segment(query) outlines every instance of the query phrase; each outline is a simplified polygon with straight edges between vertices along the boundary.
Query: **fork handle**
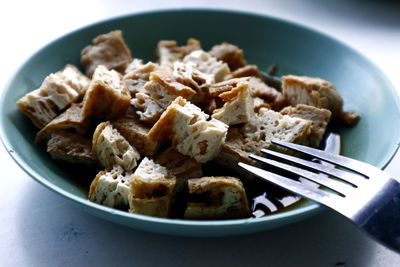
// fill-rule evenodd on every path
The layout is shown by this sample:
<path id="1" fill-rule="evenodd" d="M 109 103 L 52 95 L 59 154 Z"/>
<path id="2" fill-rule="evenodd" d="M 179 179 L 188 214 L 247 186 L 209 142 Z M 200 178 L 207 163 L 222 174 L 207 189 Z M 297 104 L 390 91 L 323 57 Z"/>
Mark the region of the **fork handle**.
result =
<path id="1" fill-rule="evenodd" d="M 369 216 L 363 221 L 354 220 L 358 225 L 380 243 L 400 253 L 400 185 L 395 179 L 390 179 L 386 186 L 385 190 L 381 190 L 384 192 L 384 196 L 376 198 L 375 207 L 380 207 L 374 209 Z M 366 218 L 365 216 L 359 216 L 362 217 Z"/>

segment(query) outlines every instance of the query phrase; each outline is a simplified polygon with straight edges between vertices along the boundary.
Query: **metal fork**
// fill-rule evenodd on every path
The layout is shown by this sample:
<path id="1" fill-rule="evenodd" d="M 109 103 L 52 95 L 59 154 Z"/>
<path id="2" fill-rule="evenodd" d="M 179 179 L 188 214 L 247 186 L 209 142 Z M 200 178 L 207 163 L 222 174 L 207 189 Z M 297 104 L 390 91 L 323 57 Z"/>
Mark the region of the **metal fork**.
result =
<path id="1" fill-rule="evenodd" d="M 387 173 L 369 164 L 343 156 L 296 144 L 280 141 L 271 141 L 276 145 L 305 154 L 321 161 L 309 160 L 266 149 L 260 150 L 270 158 L 253 155 L 249 155 L 253 159 L 290 173 L 297 175 L 317 183 L 323 187 L 316 187 L 287 177 L 280 172 L 280 174 L 240 162 L 239 166 L 260 177 L 287 190 L 324 205 L 343 215 L 376 240 L 387 247 L 399 253 L 400 249 L 400 184 Z M 343 168 L 336 168 L 335 165 Z M 332 164 L 322 164 L 328 162 Z"/>

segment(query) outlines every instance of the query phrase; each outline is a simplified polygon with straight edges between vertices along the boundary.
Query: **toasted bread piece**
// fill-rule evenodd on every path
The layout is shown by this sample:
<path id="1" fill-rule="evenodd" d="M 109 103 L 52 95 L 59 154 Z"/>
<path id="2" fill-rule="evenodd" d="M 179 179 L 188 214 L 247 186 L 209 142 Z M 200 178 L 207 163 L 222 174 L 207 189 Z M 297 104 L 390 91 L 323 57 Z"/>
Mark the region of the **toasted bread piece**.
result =
<path id="1" fill-rule="evenodd" d="M 66 108 L 78 99 L 79 95 L 76 89 L 70 86 L 72 77 L 65 77 L 60 70 L 58 73 L 48 75 L 38 89 L 28 93 L 16 102 L 19 108 L 24 114 L 30 118 L 36 127 L 42 128 Z"/>
<path id="2" fill-rule="evenodd" d="M 320 143 L 323 138 L 328 124 L 330 120 L 331 115 L 330 111 L 326 109 L 313 107 L 308 105 L 299 104 L 295 107 L 289 106 L 283 109 L 280 113 L 282 114 L 304 119 L 311 121 L 310 133 L 309 137 L 305 140 L 303 144 L 315 147 L 319 147 Z"/>
<path id="3" fill-rule="evenodd" d="M 242 67 L 246 66 L 247 62 L 244 60 L 243 55 L 243 50 L 234 45 L 225 42 L 221 44 L 213 46 L 211 50 L 209 51 L 210 55 L 228 64 L 231 70 L 235 70 Z"/>
<path id="4" fill-rule="evenodd" d="M 212 56 L 208 53 L 202 50 L 196 50 L 187 55 L 183 60 L 184 63 L 188 63 L 190 62 L 194 64 L 197 69 L 201 72 L 208 74 L 214 75 L 215 82 L 223 81 L 225 76 L 231 72 L 228 65 Z"/>
<path id="5" fill-rule="evenodd" d="M 310 133 L 311 121 L 298 118 L 291 117 L 287 115 L 283 115 L 278 112 L 264 108 L 261 108 L 258 114 L 257 114 L 241 127 L 230 127 L 225 143 L 221 147 L 221 152 L 216 159 L 217 162 L 228 167 L 236 166 L 239 161 L 250 163 L 254 162 L 249 159 L 249 154 L 260 154 L 260 150 L 263 148 L 269 148 L 278 149 L 278 147 L 272 145 L 271 140 L 275 139 L 295 143 L 304 144 L 309 137 Z"/>
<path id="6" fill-rule="evenodd" d="M 163 40 L 158 43 L 155 53 L 154 57 L 155 61 L 159 63 L 162 67 L 172 68 L 175 61 L 180 61 L 187 55 L 193 51 L 201 49 L 201 45 L 199 41 L 192 38 L 188 38 L 186 46 L 177 46 L 177 42 L 173 40 Z"/>
<path id="7" fill-rule="evenodd" d="M 250 118 L 254 116 L 254 109 L 253 100 L 250 87 L 249 87 L 248 83 L 240 83 L 231 90 L 220 94 L 219 97 L 223 100 L 224 104 L 221 108 L 213 110 L 212 118 L 219 120 L 223 122 L 228 125 L 233 125 L 248 122 Z"/>
<path id="8" fill-rule="evenodd" d="M 82 116 L 86 117 L 95 118 L 102 120 L 111 120 L 124 115 L 128 107 L 129 107 L 131 98 L 126 86 L 122 80 L 122 76 L 114 70 L 109 71 L 106 67 L 99 65 L 93 75 L 93 78 L 83 100 Z"/>
<path id="9" fill-rule="evenodd" d="M 81 64 L 85 68 L 87 77 L 92 77 L 93 74 L 98 66 L 102 65 L 111 70 L 112 69 L 122 73 L 128 65 L 132 60 L 131 53 L 124 40 L 123 39 L 121 31 L 118 30 L 97 36 L 93 41 L 93 45 L 86 46 L 81 52 Z"/>
<path id="10" fill-rule="evenodd" d="M 112 122 L 113 127 L 118 130 L 118 131 L 132 146 L 136 148 L 141 155 L 151 158 L 156 154 L 160 145 L 160 142 L 149 139 L 147 135 L 151 128 L 152 127 L 140 121 L 136 116 L 126 115 L 115 120 L 117 121 Z"/>
<path id="11" fill-rule="evenodd" d="M 333 84 L 323 79 L 305 76 L 286 75 L 282 77 L 282 91 L 292 106 L 296 106 L 298 104 L 304 104 L 320 108 L 324 108 L 330 110 L 333 118 L 336 118 L 350 125 L 354 125 L 358 121 L 359 117 L 355 112 L 343 112 L 343 100 L 336 88 Z"/>
<path id="12" fill-rule="evenodd" d="M 42 142 L 44 140 L 48 138 L 52 131 L 57 130 L 72 130 L 80 135 L 84 135 L 87 131 L 90 125 L 90 121 L 86 118 L 81 116 L 81 112 L 82 108 L 81 104 L 73 103 L 70 107 L 51 121 L 43 128 L 37 133 L 35 140 L 36 143 Z"/>
<path id="13" fill-rule="evenodd" d="M 198 162 L 203 163 L 215 157 L 218 153 L 226 135 L 228 126 L 222 122 L 215 119 L 207 120 L 209 116 L 203 112 L 196 106 L 187 101 L 181 97 L 177 97 L 170 105 L 151 129 L 148 135 L 151 140 L 162 140 L 167 138 L 171 140 L 174 148 L 181 153 L 197 160 Z"/>
<path id="14" fill-rule="evenodd" d="M 49 152 L 51 156 L 54 160 L 64 161 L 73 163 L 96 164 L 98 162 L 95 155 L 92 150 L 92 143 L 90 139 L 79 135 L 60 130 L 52 131 L 51 137 L 47 144 L 47 152 Z"/>
<path id="15" fill-rule="evenodd" d="M 199 178 L 189 179 L 188 183 L 189 191 L 189 201 L 191 198 L 196 201 L 189 202 L 187 207 L 184 214 L 184 219 L 228 219 L 249 217 L 250 213 L 248 201 L 245 190 L 242 183 L 239 179 L 232 177 L 203 177 Z"/>
<path id="16" fill-rule="evenodd" d="M 88 197 L 90 201 L 114 208 L 119 208 L 124 210 L 128 210 L 129 204 L 128 197 L 131 190 L 131 186 L 130 182 L 132 173 L 125 171 L 120 165 L 115 165 L 112 169 L 108 170 L 100 171 L 92 182 L 90 186 L 89 195 Z"/>
<path id="17" fill-rule="evenodd" d="M 184 188 L 187 184 L 187 180 L 190 178 L 195 178 L 202 177 L 202 165 L 195 160 L 189 157 L 182 154 L 171 147 L 166 150 L 162 152 L 156 157 L 154 161 L 162 166 L 166 167 L 172 175 L 176 176 L 177 182 L 176 188 L 176 192 L 182 192 Z"/>
<path id="18" fill-rule="evenodd" d="M 175 176 L 171 175 L 166 168 L 145 157 L 141 162 L 131 177 L 131 191 L 129 195 L 129 201 L 130 207 L 129 212 L 159 217 L 169 217 L 172 203 L 174 199 L 175 193 L 176 180 Z"/>
<path id="19" fill-rule="evenodd" d="M 259 97 L 265 100 L 265 101 L 273 110 L 278 111 L 282 109 L 283 107 L 288 105 L 285 95 L 278 91 L 276 89 L 265 84 L 263 80 L 257 77 L 251 77 L 249 81 L 249 85 L 252 91 L 252 95 L 255 97 Z"/>
<path id="20" fill-rule="evenodd" d="M 121 165 L 125 170 L 129 171 L 137 166 L 137 162 L 140 158 L 140 155 L 136 148 L 130 145 L 126 139 L 107 121 L 99 124 L 96 129 L 93 135 L 92 143 L 92 147 L 93 151 L 96 155 L 101 164 L 106 168 L 111 168 L 115 165 Z"/>

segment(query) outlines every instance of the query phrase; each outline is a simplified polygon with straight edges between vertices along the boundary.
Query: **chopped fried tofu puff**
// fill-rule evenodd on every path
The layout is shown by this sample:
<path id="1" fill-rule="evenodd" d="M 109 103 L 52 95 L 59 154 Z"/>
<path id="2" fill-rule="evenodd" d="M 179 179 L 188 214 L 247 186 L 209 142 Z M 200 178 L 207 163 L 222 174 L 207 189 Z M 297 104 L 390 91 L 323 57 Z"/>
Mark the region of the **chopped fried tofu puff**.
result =
<path id="1" fill-rule="evenodd" d="M 36 127 L 42 128 L 58 115 L 63 110 L 69 106 L 79 98 L 79 94 L 75 88 L 71 87 L 71 80 L 69 76 L 67 77 L 63 75 L 61 71 L 47 76 L 40 87 L 24 96 L 16 102 L 19 108 L 24 114 L 30 118 Z"/>
<path id="2" fill-rule="evenodd" d="M 145 157 L 141 162 L 131 177 L 131 191 L 129 195 L 129 205 L 130 207 L 129 212 L 158 217 L 170 217 L 171 206 L 175 195 L 176 178 L 168 172 L 167 168 L 164 167 Z"/>
<path id="3" fill-rule="evenodd" d="M 150 73 L 154 71 L 158 68 L 157 64 L 150 62 L 142 65 L 141 60 L 134 59 L 130 65 L 129 65 L 123 78 L 126 85 L 132 97 L 134 97 L 136 93 L 145 93 L 146 91 L 144 87 L 145 83 L 150 79 Z"/>
<path id="4" fill-rule="evenodd" d="M 146 156 L 152 158 L 157 152 L 161 142 L 149 139 L 147 135 L 150 130 L 151 126 L 140 121 L 136 116 L 126 115 L 115 120 L 117 121 L 112 122 L 113 127 L 118 130 L 118 131 L 132 146 L 136 148 L 141 155 Z"/>
<path id="5" fill-rule="evenodd" d="M 124 137 L 107 121 L 99 124 L 96 129 L 93 135 L 92 143 L 92 147 L 93 151 L 96 155 L 101 164 L 106 168 L 111 168 L 115 165 L 119 165 L 128 171 L 132 170 L 133 168 L 137 166 L 137 162 L 140 158 L 140 155 L 136 148 L 132 147 Z"/>
<path id="6" fill-rule="evenodd" d="M 176 192 L 182 192 L 186 186 L 188 178 L 195 178 L 202 177 L 202 167 L 200 163 L 193 159 L 178 152 L 173 148 L 171 147 L 166 150 L 162 152 L 156 157 L 154 161 L 159 164 L 167 168 L 177 179 Z"/>
<path id="7" fill-rule="evenodd" d="M 304 76 L 287 75 L 282 77 L 282 91 L 285 95 L 292 106 L 296 106 L 298 104 L 304 104 L 314 106 L 318 108 L 322 108 L 329 109 L 332 113 L 332 117 L 340 119 L 350 125 L 354 125 L 358 120 L 359 115 L 354 112 L 343 112 L 343 101 L 335 86 L 331 83 L 323 79 Z"/>
<path id="8" fill-rule="evenodd" d="M 49 152 L 51 156 L 54 160 L 65 161 L 75 163 L 80 163 L 91 164 L 98 163 L 95 155 L 92 151 L 92 141 L 88 138 L 75 134 L 60 130 L 53 132 L 47 144 L 47 152 Z"/>
<path id="9" fill-rule="evenodd" d="M 261 108 L 265 108 L 270 109 L 271 107 L 267 102 L 266 104 L 265 100 L 259 97 L 253 97 L 253 102 L 254 112 L 258 113 Z"/>
<path id="10" fill-rule="evenodd" d="M 310 135 L 306 144 L 315 147 L 319 147 L 320 143 L 322 140 L 324 135 L 331 116 L 331 112 L 326 109 L 322 109 L 307 105 L 299 104 L 295 107 L 289 106 L 280 111 L 281 115 L 282 114 L 304 119 L 312 121 L 311 122 Z"/>
<path id="11" fill-rule="evenodd" d="M 187 45 L 178 47 L 176 41 L 170 40 L 163 40 L 159 42 L 157 48 L 155 52 L 155 59 L 162 67 L 172 68 L 175 61 L 180 61 L 187 55 L 193 51 L 201 49 L 201 45 L 199 41 L 195 39 L 191 38 L 187 40 Z"/>
<path id="12" fill-rule="evenodd" d="M 93 74 L 97 67 L 97 66 L 102 65 L 109 69 L 113 69 L 117 71 L 122 73 L 128 65 L 132 60 L 131 53 L 129 49 L 125 43 L 122 36 L 122 32 L 118 30 L 119 31 L 113 31 L 109 33 L 100 35 L 93 39 L 93 45 L 90 45 L 84 48 L 81 53 L 81 64 L 85 68 L 87 77 L 92 77 Z"/>
<path id="13" fill-rule="evenodd" d="M 145 121 L 144 122 L 153 124 L 154 123 L 158 120 L 165 109 L 154 99 L 146 93 L 136 93 L 135 97 L 131 101 L 131 105 L 135 108 L 137 116 L 138 114 L 139 116 L 141 121 Z"/>
<path id="14" fill-rule="evenodd" d="M 43 128 L 37 133 L 35 141 L 37 143 L 41 142 L 47 138 L 51 133 L 52 131 L 57 130 L 72 130 L 76 133 L 80 135 L 84 135 L 87 131 L 91 122 L 86 118 L 81 116 L 81 112 L 82 108 L 81 104 L 73 103 L 70 107 L 51 121 Z"/>
<path id="15" fill-rule="evenodd" d="M 131 97 L 119 73 L 113 70 L 109 70 L 100 64 L 96 69 L 91 82 L 83 100 L 82 116 L 87 117 L 96 118 L 102 120 L 110 120 L 124 115 L 130 104 Z"/>
<path id="16" fill-rule="evenodd" d="M 79 98 L 82 99 L 85 94 L 88 87 L 90 83 L 90 79 L 84 75 L 74 66 L 68 63 L 60 73 L 63 77 L 64 81 L 79 94 Z"/>
<path id="17" fill-rule="evenodd" d="M 262 79 L 262 76 L 257 66 L 255 65 L 247 65 L 245 66 L 240 68 L 234 71 L 225 77 L 226 80 L 234 78 L 249 77 L 256 77 Z"/>
<path id="18" fill-rule="evenodd" d="M 150 81 L 145 84 L 146 93 L 137 93 L 134 99 L 131 101 L 133 106 L 137 109 L 137 113 L 140 117 L 141 120 L 153 123 L 158 120 L 162 113 L 177 96 L 181 96 L 187 99 L 191 98 L 197 93 L 193 89 L 177 81 L 170 72 L 158 70 L 151 73 L 150 76 Z"/>
<path id="19" fill-rule="evenodd" d="M 219 153 L 220 145 L 224 142 L 227 132 L 228 126 L 219 120 L 213 119 L 207 121 L 209 115 L 205 114 L 201 109 L 187 101 L 181 97 L 177 97 L 170 105 L 151 129 L 148 135 L 152 140 L 162 140 L 166 138 L 170 139 L 174 148 L 181 153 L 197 160 L 198 162 L 203 163 L 212 159 Z"/>
<path id="20" fill-rule="evenodd" d="M 216 97 L 222 93 L 233 90 L 236 87 L 241 83 L 248 83 L 250 79 L 250 77 L 245 77 L 243 78 L 237 78 L 228 80 L 213 84 L 209 89 L 209 93 L 210 97 Z"/>
<path id="21" fill-rule="evenodd" d="M 229 91 L 220 94 L 219 97 L 223 100 L 224 104 L 221 108 L 214 110 L 213 113 L 212 118 L 219 120 L 229 125 L 234 125 L 236 124 L 248 122 L 250 118 L 254 116 L 254 111 L 253 100 L 250 89 L 248 83 L 239 83 L 236 87 Z"/>
<path id="22" fill-rule="evenodd" d="M 129 196 L 131 190 L 131 186 L 130 182 L 132 173 L 125 171 L 120 165 L 115 165 L 112 169 L 99 172 L 91 184 L 88 197 L 90 201 L 107 206 L 114 208 L 118 208 L 122 209 L 127 210 L 129 206 L 128 196 Z"/>
<path id="23" fill-rule="evenodd" d="M 257 77 L 251 77 L 249 81 L 249 85 L 251 89 L 253 97 L 259 97 L 265 100 L 266 103 L 270 105 L 270 106 L 273 110 L 278 111 L 282 109 L 283 107 L 287 105 L 287 102 L 285 96 L 280 92 L 276 90 L 276 89 L 265 84 L 263 80 Z"/>
<path id="24" fill-rule="evenodd" d="M 257 114 L 241 127 L 230 127 L 225 143 L 221 147 L 221 152 L 216 160 L 217 162 L 226 166 L 231 166 L 236 165 L 238 161 L 242 161 L 251 163 L 248 158 L 251 153 L 256 154 L 260 154 L 260 149 L 265 148 L 276 148 L 270 143 L 273 139 L 296 143 L 304 144 L 309 137 L 310 133 L 311 121 L 280 114 L 280 113 L 265 108 L 261 108 L 258 114 Z"/>
<path id="25" fill-rule="evenodd" d="M 214 75 L 210 74 L 203 73 L 196 69 L 196 65 L 192 62 L 185 63 L 179 62 L 175 62 L 173 66 L 173 71 L 172 75 L 176 81 L 193 89 L 197 93 L 190 99 L 193 104 L 200 106 L 204 105 L 205 102 L 209 100 L 208 91 L 209 87 L 214 83 Z"/>
<path id="26" fill-rule="evenodd" d="M 246 62 L 243 57 L 243 50 L 240 49 L 236 46 L 225 42 L 221 44 L 213 46 L 211 50 L 209 51 L 210 55 L 228 64 L 231 70 L 235 70 L 242 67 L 246 66 Z"/>
<path id="27" fill-rule="evenodd" d="M 194 63 L 197 69 L 201 72 L 214 75 L 215 82 L 219 82 L 224 80 L 225 76 L 231 72 L 228 65 L 212 56 L 208 53 L 202 50 L 197 50 L 192 52 L 183 59 L 183 62 L 186 63 L 190 62 Z"/>
<path id="28" fill-rule="evenodd" d="M 201 177 L 203 178 L 189 179 L 188 183 L 189 191 L 189 201 L 192 199 L 188 204 L 184 214 L 184 219 L 228 219 L 249 217 L 250 213 L 249 206 L 245 190 L 242 183 L 239 179 L 232 177 Z"/>

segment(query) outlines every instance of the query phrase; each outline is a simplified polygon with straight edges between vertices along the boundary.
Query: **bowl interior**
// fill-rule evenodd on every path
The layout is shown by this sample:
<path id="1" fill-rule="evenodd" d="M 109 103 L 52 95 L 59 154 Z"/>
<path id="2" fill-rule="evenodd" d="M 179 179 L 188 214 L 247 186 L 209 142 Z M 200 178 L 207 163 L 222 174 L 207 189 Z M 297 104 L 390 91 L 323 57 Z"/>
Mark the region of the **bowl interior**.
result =
<path id="1" fill-rule="evenodd" d="M 152 218 L 113 210 L 87 201 L 86 197 L 87 193 L 78 186 L 76 179 L 90 179 L 94 177 L 71 177 L 71 173 L 55 164 L 46 152 L 44 147 L 33 143 L 37 130 L 28 119 L 19 112 L 15 102 L 26 93 L 39 87 L 44 78 L 50 73 L 59 71 L 67 62 L 79 66 L 80 52 L 95 36 L 117 29 L 121 29 L 125 40 L 130 48 L 134 57 L 151 60 L 158 41 L 163 39 L 176 40 L 183 45 L 189 37 L 200 39 L 203 49 L 208 50 L 213 45 L 226 41 L 235 44 L 244 50 L 245 57 L 249 64 L 256 64 L 261 70 L 265 70 L 273 63 L 278 63 L 278 74 L 294 74 L 321 77 L 334 83 L 344 98 L 346 110 L 354 110 L 362 116 L 356 127 L 338 129 L 342 139 L 342 154 L 367 162 L 382 168 L 388 163 L 394 154 L 399 140 L 400 118 L 399 113 L 399 100 L 396 91 L 378 68 L 354 50 L 327 36 L 312 30 L 280 20 L 258 15 L 227 11 L 195 10 L 172 10 L 125 16 L 88 26 L 66 35 L 49 44 L 33 55 L 15 74 L 3 90 L 1 100 L 1 132 L 2 140 L 12 156 L 22 168 L 34 178 L 51 189 L 72 200 L 78 205 L 99 216 L 120 223 L 142 229 L 166 233 L 190 235 L 216 235 L 246 233 L 275 227 L 295 221 L 315 213 L 319 206 L 309 202 L 288 211 L 262 218 L 213 222 L 209 221 L 189 221 Z"/>

